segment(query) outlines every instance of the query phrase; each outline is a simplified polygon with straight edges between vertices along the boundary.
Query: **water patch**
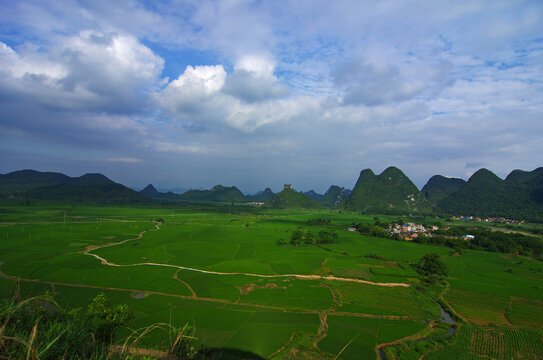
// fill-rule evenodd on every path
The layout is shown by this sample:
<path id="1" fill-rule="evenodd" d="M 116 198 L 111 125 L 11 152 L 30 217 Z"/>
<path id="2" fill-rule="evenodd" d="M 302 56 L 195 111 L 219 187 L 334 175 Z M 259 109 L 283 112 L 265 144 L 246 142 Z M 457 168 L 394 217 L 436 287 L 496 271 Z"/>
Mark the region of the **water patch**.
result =
<path id="1" fill-rule="evenodd" d="M 445 311 L 441 304 L 437 303 L 440 309 L 441 314 L 440 315 L 440 320 L 445 323 L 453 325 L 457 323 L 457 321 L 452 318 L 451 314 Z"/>

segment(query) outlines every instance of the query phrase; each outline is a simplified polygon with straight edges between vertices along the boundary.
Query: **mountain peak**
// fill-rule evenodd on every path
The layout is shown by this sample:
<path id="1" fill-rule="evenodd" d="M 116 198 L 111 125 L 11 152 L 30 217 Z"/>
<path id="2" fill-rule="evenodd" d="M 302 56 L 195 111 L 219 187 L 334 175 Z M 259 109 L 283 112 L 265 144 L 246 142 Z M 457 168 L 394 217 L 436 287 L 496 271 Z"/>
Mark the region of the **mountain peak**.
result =
<path id="1" fill-rule="evenodd" d="M 502 182 L 503 180 L 501 179 L 495 174 L 491 171 L 485 168 L 482 168 L 477 171 L 469 178 L 468 183 L 472 183 L 477 182 L 477 183 L 486 182 Z"/>
<path id="2" fill-rule="evenodd" d="M 369 168 L 365 169 L 360 172 L 360 178 L 365 177 L 374 177 L 376 176 L 374 172 Z"/>
<path id="3" fill-rule="evenodd" d="M 358 180 L 350 195 L 343 201 L 342 205 L 345 209 L 365 212 L 398 213 L 403 213 L 407 211 L 417 211 L 422 207 L 427 206 L 424 202 L 419 190 L 401 170 L 395 167 L 389 167 L 379 175 L 377 177 L 370 168 L 362 171 Z"/>
<path id="4" fill-rule="evenodd" d="M 74 182 L 81 184 L 89 185 L 98 184 L 115 183 L 114 182 L 105 176 L 99 173 L 87 173 L 77 178 L 74 178 Z"/>
<path id="5" fill-rule="evenodd" d="M 154 186 L 152 184 L 148 184 L 144 189 L 140 191 L 140 192 L 144 193 L 142 192 L 153 193 L 158 193 L 158 192 Z"/>
<path id="6" fill-rule="evenodd" d="M 381 177 L 394 179 L 397 178 L 404 178 L 408 177 L 398 168 L 393 166 L 390 166 L 382 172 L 379 176 Z"/>

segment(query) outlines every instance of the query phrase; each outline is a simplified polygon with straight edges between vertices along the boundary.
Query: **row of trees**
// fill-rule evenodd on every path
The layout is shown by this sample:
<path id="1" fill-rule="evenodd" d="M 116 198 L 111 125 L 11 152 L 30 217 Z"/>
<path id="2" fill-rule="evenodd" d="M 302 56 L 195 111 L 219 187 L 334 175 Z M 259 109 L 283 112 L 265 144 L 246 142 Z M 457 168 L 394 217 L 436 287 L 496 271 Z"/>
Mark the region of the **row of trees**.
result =
<path id="1" fill-rule="evenodd" d="M 457 226 L 446 230 L 442 229 L 433 232 L 432 236 L 428 236 L 421 234 L 412 241 L 417 243 L 437 245 L 449 247 L 459 252 L 465 249 L 471 249 L 502 253 L 513 253 L 532 257 L 539 259 L 543 257 L 543 241 L 539 238 L 516 233 L 508 233 L 479 228 L 469 228 L 462 226 Z M 390 238 L 394 240 L 403 240 L 396 234 L 388 234 L 388 224 L 381 222 L 377 219 L 374 223 L 361 223 L 353 225 L 361 234 L 385 238 Z M 460 238 L 462 236 L 467 234 L 475 235 L 474 239 L 467 241 Z"/>
<path id="2" fill-rule="evenodd" d="M 316 235 L 312 232 L 307 229 L 299 228 L 293 232 L 289 241 L 288 244 L 297 246 L 303 244 L 314 245 L 329 244 L 335 242 L 338 238 L 338 234 L 334 230 L 326 229 L 319 231 Z M 277 240 L 278 245 L 287 245 L 286 241 L 282 239 Z"/>
<path id="3" fill-rule="evenodd" d="M 440 230 L 434 233 L 432 237 L 420 236 L 413 241 L 424 244 L 443 245 L 457 250 L 468 249 L 472 249 L 503 253 L 512 253 L 539 258 L 543 257 L 543 241 L 539 238 L 516 233 L 506 233 L 499 231 L 494 231 L 477 228 L 456 227 L 446 230 Z M 467 241 L 456 237 L 467 234 L 475 235 L 474 239 Z"/>

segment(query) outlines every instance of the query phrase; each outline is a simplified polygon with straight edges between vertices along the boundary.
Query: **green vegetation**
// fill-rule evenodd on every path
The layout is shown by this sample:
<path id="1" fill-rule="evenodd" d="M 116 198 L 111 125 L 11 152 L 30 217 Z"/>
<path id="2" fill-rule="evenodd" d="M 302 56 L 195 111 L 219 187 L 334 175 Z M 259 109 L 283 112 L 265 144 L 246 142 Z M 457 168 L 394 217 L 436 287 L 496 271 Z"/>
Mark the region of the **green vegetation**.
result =
<path id="1" fill-rule="evenodd" d="M 359 211 L 363 213 L 378 214 L 401 214 L 405 212 L 420 211 L 427 210 L 427 204 L 417 187 L 411 181 L 401 170 L 395 167 L 389 167 L 379 175 L 375 175 L 371 169 L 366 169 L 361 172 L 358 180 L 350 195 L 338 207 L 353 211 Z"/>
<path id="2" fill-rule="evenodd" d="M 445 177 L 441 175 L 435 175 L 429 179 L 429 180 L 421 190 L 421 192 L 424 196 L 432 205 L 436 205 L 440 200 L 452 194 L 461 188 L 466 182 L 465 180 L 457 178 L 451 178 Z"/>
<path id="3" fill-rule="evenodd" d="M 246 197 L 247 201 L 254 202 L 266 202 L 270 200 L 274 195 L 274 194 L 270 188 L 266 188 L 265 190 L 259 192 L 254 195 L 247 195 Z"/>
<path id="4" fill-rule="evenodd" d="M 195 202 L 202 201 L 225 202 L 245 202 L 246 199 L 242 192 L 234 186 L 230 187 L 225 187 L 221 185 L 215 185 L 212 189 L 208 190 L 190 190 L 176 197 L 176 199 L 183 201 L 188 201 Z"/>
<path id="5" fill-rule="evenodd" d="M 396 219 L 320 209 L 307 210 L 193 205 L 182 207 L 138 206 L 98 206 L 35 202 L 31 205 L 22 205 L 18 199 L 0 201 L 0 295 L 11 294 L 18 285 L 22 299 L 49 292 L 58 306 L 65 309 L 81 308 L 80 317 L 94 316 L 94 320 L 86 320 L 90 331 L 97 332 L 102 321 L 116 329 L 112 341 L 119 346 L 143 333 L 129 329 L 145 329 L 154 324 L 168 324 L 163 331 L 147 331 L 134 346 L 140 349 L 168 351 L 177 337 L 166 328 L 182 329 L 189 323 L 194 348 L 253 358 L 287 359 L 293 354 L 316 359 L 332 358 L 345 359 L 376 356 L 378 347 L 383 345 L 385 354 L 398 354 L 398 349 L 410 349 L 402 354 L 428 354 L 453 345 L 463 328 L 498 329 L 506 334 L 538 334 L 543 328 L 543 320 L 540 315 L 543 302 L 543 264 L 534 258 L 517 254 L 502 255 L 469 248 L 455 255 L 447 247 L 384 239 L 345 230 L 354 223 L 380 227 Z M 434 299 L 439 300 L 449 311 L 465 321 L 453 337 L 446 336 L 451 326 L 440 322 L 440 310 Z M 424 283 L 417 271 L 421 267 L 442 277 L 447 285 Z M 288 244 L 296 233 L 304 237 L 298 246 L 277 246 L 278 239 Z M 438 269 L 421 260 L 431 252 L 439 256 Z M 111 305 L 98 301 L 90 313 L 88 304 L 103 292 Z M 35 318 L 19 337 L 29 340 Z M 447 265 L 448 273 L 439 272 L 440 264 Z M 43 339 L 43 344 L 51 342 L 56 336 Z"/>
<path id="6" fill-rule="evenodd" d="M 416 265 L 415 268 L 421 277 L 427 282 L 431 284 L 435 284 L 438 280 L 442 280 L 446 277 L 448 273 L 448 269 L 446 265 L 442 262 L 440 256 L 435 253 L 428 253 L 423 256 Z"/>
<path id="7" fill-rule="evenodd" d="M 543 332 L 539 330 L 527 329 L 516 329 L 477 327 L 467 325 L 463 325 L 459 330 L 459 334 L 451 345 L 446 345 L 441 347 L 436 351 L 430 353 L 424 358 L 440 360 L 457 359 L 540 359 L 543 357 L 543 343 L 541 340 Z"/>
<path id="8" fill-rule="evenodd" d="M 308 196 L 298 192 L 290 188 L 286 188 L 273 196 L 265 205 L 267 207 L 277 209 L 319 209 L 324 207 L 320 203 L 313 199 Z"/>
<path id="9" fill-rule="evenodd" d="M 529 172 L 514 170 L 504 181 L 487 169 L 481 169 L 472 175 L 468 182 L 453 193 L 439 201 L 435 211 L 451 214 L 467 214 L 479 216 L 502 216 L 516 219 L 541 220 L 543 216 L 543 168 L 539 168 Z"/>
<path id="10" fill-rule="evenodd" d="M 345 199 L 350 195 L 351 191 L 339 186 L 333 185 L 326 191 L 327 192 L 316 200 L 326 207 L 330 207 L 330 208 L 334 207 L 338 205 Z"/>
<path id="11" fill-rule="evenodd" d="M 292 233 L 290 241 L 290 244 L 294 245 L 307 244 L 311 244 L 315 245 L 320 244 L 330 244 L 338 239 L 338 235 L 335 231 L 326 229 L 320 231 L 316 236 L 310 231 L 299 228 Z"/>

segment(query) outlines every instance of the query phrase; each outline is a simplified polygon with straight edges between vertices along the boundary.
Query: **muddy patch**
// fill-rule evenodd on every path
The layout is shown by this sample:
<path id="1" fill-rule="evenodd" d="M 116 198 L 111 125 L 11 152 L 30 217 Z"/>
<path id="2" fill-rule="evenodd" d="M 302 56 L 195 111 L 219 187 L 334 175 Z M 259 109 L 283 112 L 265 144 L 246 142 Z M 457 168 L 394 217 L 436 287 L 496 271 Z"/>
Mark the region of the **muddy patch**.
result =
<path id="1" fill-rule="evenodd" d="M 148 295 L 148 294 L 141 292 L 137 292 L 131 295 L 133 296 L 130 296 L 134 299 L 142 299 L 147 297 Z"/>
<path id="2" fill-rule="evenodd" d="M 243 286 L 237 286 L 238 290 L 240 291 L 241 295 L 246 295 L 258 289 L 276 289 L 280 288 L 283 289 L 287 289 L 284 287 L 279 287 L 277 284 L 273 283 L 267 283 L 267 284 L 263 286 L 259 286 L 255 284 L 247 284 Z"/>

